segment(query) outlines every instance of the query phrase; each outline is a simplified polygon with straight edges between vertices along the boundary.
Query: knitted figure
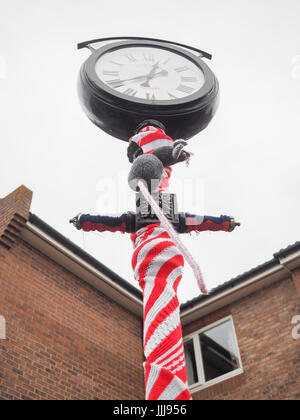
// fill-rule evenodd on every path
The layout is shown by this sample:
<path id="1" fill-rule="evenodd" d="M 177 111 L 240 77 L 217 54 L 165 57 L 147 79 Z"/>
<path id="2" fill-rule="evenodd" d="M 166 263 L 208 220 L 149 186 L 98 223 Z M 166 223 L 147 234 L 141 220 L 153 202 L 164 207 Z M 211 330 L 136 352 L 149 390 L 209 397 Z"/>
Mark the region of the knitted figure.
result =
<path id="1" fill-rule="evenodd" d="M 104 231 L 130 233 L 134 246 L 132 265 L 135 277 L 143 291 L 144 327 L 143 341 L 146 360 L 144 364 L 145 380 L 145 400 L 190 400 L 191 396 L 188 387 L 177 291 L 178 285 L 181 280 L 184 261 L 182 254 L 171 238 L 169 232 L 156 222 L 135 230 L 135 226 L 133 222 L 134 214 L 129 212 L 117 217 L 82 215 L 76 217 L 70 221 L 79 229 L 86 231 Z M 169 180 L 172 170 L 171 166 L 178 162 L 187 161 L 191 155 L 182 148 L 187 144 L 184 140 L 175 141 L 166 135 L 163 129 L 156 126 L 147 125 L 131 138 L 128 149 L 128 157 L 132 165 L 129 177 L 129 183 L 133 189 L 137 190 L 138 180 L 142 180 L 151 192 L 157 191 L 162 192 L 168 188 Z M 214 217 L 193 215 L 186 212 L 180 233 L 200 232 L 205 230 L 218 231 L 232 231 L 237 224 L 232 217 L 226 216 Z"/>

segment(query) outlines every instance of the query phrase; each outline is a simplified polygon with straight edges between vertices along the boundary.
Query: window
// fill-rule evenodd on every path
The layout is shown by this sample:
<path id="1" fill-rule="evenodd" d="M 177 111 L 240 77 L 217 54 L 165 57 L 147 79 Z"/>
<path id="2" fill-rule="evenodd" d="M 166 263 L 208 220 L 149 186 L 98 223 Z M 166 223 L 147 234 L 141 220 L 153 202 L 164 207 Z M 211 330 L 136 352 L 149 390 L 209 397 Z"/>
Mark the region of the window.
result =
<path id="1" fill-rule="evenodd" d="M 232 318 L 229 317 L 220 321 L 194 333 L 184 338 L 184 347 L 186 362 L 188 381 L 191 391 L 198 390 L 226 379 L 232 376 L 242 373 L 242 366 Z"/>

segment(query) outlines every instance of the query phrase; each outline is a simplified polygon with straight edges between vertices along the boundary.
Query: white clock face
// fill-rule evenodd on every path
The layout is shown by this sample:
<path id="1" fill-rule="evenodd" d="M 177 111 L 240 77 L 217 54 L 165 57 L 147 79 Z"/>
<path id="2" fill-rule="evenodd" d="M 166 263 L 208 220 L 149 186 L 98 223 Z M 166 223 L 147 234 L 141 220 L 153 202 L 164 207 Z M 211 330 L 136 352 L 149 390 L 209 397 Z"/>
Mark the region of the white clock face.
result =
<path id="1" fill-rule="evenodd" d="M 96 73 L 100 80 L 115 91 L 126 95 L 132 98 L 140 98 L 151 102 L 181 99 L 189 96 L 197 92 L 203 86 L 205 81 L 203 71 L 190 60 L 181 55 L 162 48 L 148 47 L 127 47 L 118 49 L 102 55 L 97 62 L 95 68 Z"/>

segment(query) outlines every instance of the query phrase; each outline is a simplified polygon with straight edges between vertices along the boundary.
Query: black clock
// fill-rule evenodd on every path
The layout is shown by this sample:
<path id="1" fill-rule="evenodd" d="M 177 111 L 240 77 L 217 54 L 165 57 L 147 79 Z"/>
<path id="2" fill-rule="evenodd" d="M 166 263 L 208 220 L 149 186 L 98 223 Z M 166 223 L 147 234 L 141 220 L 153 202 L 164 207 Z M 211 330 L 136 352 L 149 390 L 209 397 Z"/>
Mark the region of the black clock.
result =
<path id="1" fill-rule="evenodd" d="M 168 135 L 175 139 L 180 138 L 188 139 L 196 135 L 208 125 L 215 113 L 218 105 L 219 89 L 218 82 L 214 74 L 201 57 L 212 58 L 209 54 L 197 49 L 166 41 L 146 38 L 129 38 L 125 40 L 118 38 L 118 42 L 112 42 L 112 38 L 89 41 L 78 44 L 78 48 L 89 47 L 92 53 L 82 66 L 80 72 L 78 85 L 80 102 L 89 119 L 104 131 L 119 139 L 126 141 L 134 134 L 137 127 L 145 120 L 156 120 L 163 124 Z M 98 48 L 100 42 L 111 41 Z"/>

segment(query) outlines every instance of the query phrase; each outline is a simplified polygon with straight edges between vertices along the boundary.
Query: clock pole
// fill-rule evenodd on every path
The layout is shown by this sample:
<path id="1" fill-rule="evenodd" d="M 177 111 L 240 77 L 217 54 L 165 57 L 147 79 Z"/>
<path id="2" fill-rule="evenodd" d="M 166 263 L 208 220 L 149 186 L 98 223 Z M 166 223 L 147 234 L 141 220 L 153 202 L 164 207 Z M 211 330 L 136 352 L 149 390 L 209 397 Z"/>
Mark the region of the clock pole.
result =
<path id="1" fill-rule="evenodd" d="M 191 264 L 202 292 L 207 293 L 198 264 L 180 241 L 178 234 L 205 231 L 231 231 L 239 224 L 230 216 L 210 217 L 177 212 L 176 195 L 167 192 L 173 164 L 189 161 L 191 154 L 183 148 L 188 144 L 184 139 L 189 138 L 205 128 L 215 113 L 218 101 L 218 84 L 213 74 L 199 57 L 195 59 L 195 50 L 203 57 L 212 58 L 206 52 L 190 47 L 193 53 L 185 52 L 180 44 L 167 41 L 142 38 L 122 37 L 117 44 L 115 38 L 95 40 L 79 44 L 79 48 L 86 47 L 91 49 L 92 55 L 82 66 L 79 79 L 79 95 L 82 106 L 87 115 L 99 128 L 124 141 L 129 141 L 127 156 L 132 165 L 128 178 L 129 185 L 137 194 L 136 213 L 130 212 L 114 217 L 99 215 L 80 214 L 69 221 L 77 228 L 86 231 L 103 231 L 130 233 L 134 248 L 132 263 L 135 278 L 143 291 L 143 343 L 146 360 L 144 366 L 146 399 L 185 400 L 192 399 L 189 390 L 177 290 L 182 277 L 184 258 Z M 153 63 L 151 54 L 146 55 L 151 63 L 134 64 L 138 58 L 137 50 L 142 58 L 142 47 L 146 53 L 158 51 L 157 55 L 165 53 L 177 55 L 192 66 L 186 70 L 184 66 L 163 71 L 175 75 L 167 83 L 177 83 L 181 98 L 158 101 L 136 98 L 131 89 L 123 86 L 124 80 L 133 82 L 143 89 L 152 89 L 157 85 L 151 84 L 158 66 L 157 62 Z M 105 63 L 113 60 L 113 66 L 127 66 L 122 79 L 113 83 L 107 82 L 106 76 L 119 77 L 118 71 L 100 67 L 101 60 Z M 205 80 L 196 93 L 191 87 L 180 84 L 182 79 L 191 84 L 200 78 L 200 69 Z M 148 69 L 144 77 L 135 74 L 141 65 Z M 174 134 L 182 134 L 180 140 L 174 140 Z M 181 77 L 177 74 L 187 71 L 186 75 Z M 191 69 L 195 72 L 195 77 L 190 76 Z M 110 43 L 98 46 L 105 41 Z"/>

